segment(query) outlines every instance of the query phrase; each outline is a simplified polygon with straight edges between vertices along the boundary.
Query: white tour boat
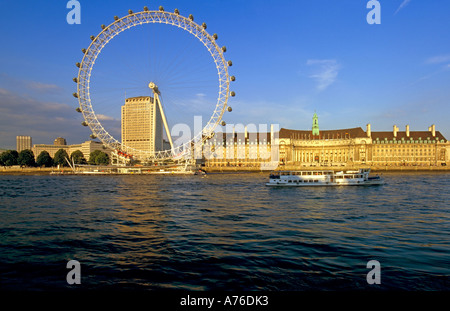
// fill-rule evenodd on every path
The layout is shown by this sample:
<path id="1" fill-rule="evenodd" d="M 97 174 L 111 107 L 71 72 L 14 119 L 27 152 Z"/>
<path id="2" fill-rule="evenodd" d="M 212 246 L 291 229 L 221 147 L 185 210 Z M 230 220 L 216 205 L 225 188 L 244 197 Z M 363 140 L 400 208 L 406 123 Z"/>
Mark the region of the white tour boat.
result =
<path id="1" fill-rule="evenodd" d="M 356 186 L 379 185 L 385 184 L 383 180 L 380 176 L 369 176 L 370 172 L 370 168 L 365 168 L 357 170 L 340 171 L 336 172 L 332 170 L 313 170 L 291 171 L 274 171 L 270 173 L 269 181 L 265 186 L 341 186 Z"/>

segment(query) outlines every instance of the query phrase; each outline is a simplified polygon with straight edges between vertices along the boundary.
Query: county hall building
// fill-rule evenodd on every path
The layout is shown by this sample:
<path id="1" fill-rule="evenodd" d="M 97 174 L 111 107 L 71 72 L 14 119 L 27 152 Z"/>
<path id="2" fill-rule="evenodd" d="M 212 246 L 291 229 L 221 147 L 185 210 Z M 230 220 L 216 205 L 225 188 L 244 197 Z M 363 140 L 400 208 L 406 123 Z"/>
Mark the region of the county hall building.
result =
<path id="1" fill-rule="evenodd" d="M 365 132 L 361 127 L 332 130 L 319 130 L 318 115 L 314 113 L 312 130 L 294 130 L 281 128 L 279 134 L 279 159 L 281 165 L 306 166 L 337 166 L 358 165 L 362 164 L 374 166 L 445 166 L 449 162 L 450 144 L 444 136 L 432 125 L 425 131 L 411 131 L 408 124 L 403 132 L 395 124 L 392 131 L 371 131 L 371 125 L 367 124 Z"/>

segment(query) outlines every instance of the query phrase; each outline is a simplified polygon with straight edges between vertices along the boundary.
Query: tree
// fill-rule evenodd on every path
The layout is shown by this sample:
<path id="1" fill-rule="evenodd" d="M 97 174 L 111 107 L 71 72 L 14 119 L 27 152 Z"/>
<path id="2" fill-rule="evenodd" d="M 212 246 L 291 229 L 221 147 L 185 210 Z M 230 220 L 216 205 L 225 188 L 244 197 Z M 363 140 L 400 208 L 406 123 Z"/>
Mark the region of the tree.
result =
<path id="1" fill-rule="evenodd" d="M 72 163 L 79 164 L 87 164 L 87 162 L 83 154 L 80 150 L 73 151 L 70 157 L 70 160 L 74 162 Z"/>
<path id="2" fill-rule="evenodd" d="M 54 166 L 53 165 L 53 160 L 47 151 L 43 150 L 38 156 L 36 160 L 36 164 L 41 167 L 43 166 L 48 167 Z"/>
<path id="3" fill-rule="evenodd" d="M 95 161 L 97 165 L 109 165 L 110 161 L 109 155 L 104 152 L 102 152 L 97 156 Z"/>
<path id="4" fill-rule="evenodd" d="M 18 153 L 16 150 L 8 150 L 0 154 L 0 165 L 6 166 L 10 166 L 17 165 Z"/>
<path id="5" fill-rule="evenodd" d="M 94 150 L 94 151 L 90 153 L 89 159 L 88 163 L 92 165 L 95 165 L 96 163 L 96 161 L 95 161 L 97 157 L 102 151 L 100 150 Z"/>
<path id="6" fill-rule="evenodd" d="M 29 166 L 31 167 L 36 165 L 34 154 L 32 150 L 26 149 L 20 152 L 18 156 L 18 160 L 17 161 L 19 165 L 24 166 Z"/>
<path id="7" fill-rule="evenodd" d="M 69 157 L 67 151 L 64 149 L 59 149 L 55 154 L 53 161 L 54 161 L 54 165 L 67 166 L 69 166 L 66 159 L 70 158 Z"/>
<path id="8" fill-rule="evenodd" d="M 100 150 L 96 150 L 92 152 L 91 153 L 89 159 L 89 164 L 94 165 L 108 165 L 110 162 L 109 156 L 104 152 Z"/>

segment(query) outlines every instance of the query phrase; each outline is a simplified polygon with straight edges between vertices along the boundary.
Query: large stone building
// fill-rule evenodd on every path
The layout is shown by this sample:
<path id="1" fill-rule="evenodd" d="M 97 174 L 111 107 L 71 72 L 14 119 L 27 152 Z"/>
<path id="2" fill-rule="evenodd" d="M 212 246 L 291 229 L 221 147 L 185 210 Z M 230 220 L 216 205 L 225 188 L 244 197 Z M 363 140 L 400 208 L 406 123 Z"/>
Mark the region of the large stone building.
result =
<path id="1" fill-rule="evenodd" d="M 205 159 L 206 167 L 213 168 L 240 168 L 275 169 L 278 164 L 278 129 L 272 125 L 269 132 L 248 131 L 247 126 L 242 126 L 241 131 L 237 130 L 234 126 L 229 134 L 220 132 L 210 139 L 206 141 L 203 147 L 203 155 Z"/>
<path id="2" fill-rule="evenodd" d="M 299 166 L 338 166 L 363 164 L 377 166 L 438 166 L 445 165 L 449 162 L 450 144 L 444 136 L 435 129 L 435 125 L 430 126 L 427 131 L 410 131 L 409 125 L 405 126 L 405 131 L 400 131 L 398 127 L 394 125 L 392 131 L 375 132 L 371 130 L 371 125 L 367 123 L 366 132 L 361 127 L 333 130 L 318 130 L 317 114 L 313 118 L 313 125 L 312 130 L 293 130 L 282 128 L 279 134 L 280 164 Z"/>
<path id="3" fill-rule="evenodd" d="M 28 149 L 31 150 L 32 146 L 32 138 L 29 136 L 17 136 L 16 139 L 16 149 L 19 153 L 24 150 Z"/>
<path id="4" fill-rule="evenodd" d="M 160 110 L 159 112 L 158 106 L 152 97 L 146 96 L 127 98 L 121 109 L 121 130 L 122 144 L 127 147 L 140 151 L 147 152 L 163 151 L 163 125 Z M 139 152 L 131 150 L 130 153 L 139 157 Z"/>
<path id="5" fill-rule="evenodd" d="M 84 143 L 71 145 L 67 145 L 65 138 L 56 138 L 53 145 L 49 144 L 36 144 L 31 148 L 34 154 L 36 159 L 42 151 L 47 151 L 52 158 L 54 157 L 57 151 L 61 149 L 65 150 L 68 154 L 70 156 L 74 151 L 78 150 L 82 152 L 86 160 L 89 161 L 90 155 L 93 151 L 98 150 L 105 152 L 109 155 L 111 154 L 111 150 L 105 147 L 101 142 L 91 141 L 85 141 Z"/>

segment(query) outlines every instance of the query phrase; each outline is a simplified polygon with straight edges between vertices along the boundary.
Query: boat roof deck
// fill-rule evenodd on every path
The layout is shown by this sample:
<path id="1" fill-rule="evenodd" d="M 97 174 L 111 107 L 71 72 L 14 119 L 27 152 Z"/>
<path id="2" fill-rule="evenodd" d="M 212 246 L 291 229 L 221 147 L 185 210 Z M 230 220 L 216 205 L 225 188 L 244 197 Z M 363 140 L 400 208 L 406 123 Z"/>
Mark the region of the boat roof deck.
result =
<path id="1" fill-rule="evenodd" d="M 360 168 L 362 169 L 344 170 L 330 170 L 322 169 L 324 170 L 317 169 L 311 170 L 313 169 L 299 170 L 284 170 L 272 171 L 271 174 L 280 174 L 284 175 L 309 173 L 334 174 L 340 173 L 341 174 L 357 174 L 362 172 L 366 172 L 370 171 L 370 168 Z"/>

